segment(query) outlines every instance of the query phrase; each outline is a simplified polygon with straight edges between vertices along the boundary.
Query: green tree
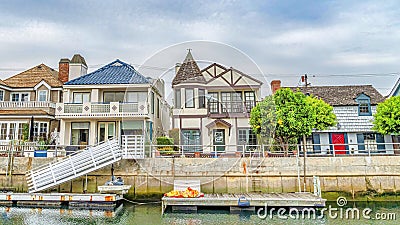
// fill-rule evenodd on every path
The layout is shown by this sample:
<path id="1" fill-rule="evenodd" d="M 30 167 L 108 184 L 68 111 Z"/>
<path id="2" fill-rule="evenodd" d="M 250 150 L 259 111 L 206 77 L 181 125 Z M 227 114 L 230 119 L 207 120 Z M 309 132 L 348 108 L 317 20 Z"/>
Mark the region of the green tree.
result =
<path id="1" fill-rule="evenodd" d="M 389 98 L 383 102 L 378 104 L 376 114 L 374 114 L 374 119 L 373 123 L 374 125 L 373 129 L 382 134 L 390 134 L 399 135 L 400 133 L 400 96 L 395 96 Z"/>
<path id="2" fill-rule="evenodd" d="M 307 96 L 300 92 L 294 92 L 287 88 L 279 89 L 273 96 L 268 96 L 251 111 L 250 120 L 250 124 L 254 131 L 264 136 L 267 136 L 278 142 L 287 155 L 289 144 L 305 135 L 308 136 L 312 134 L 313 129 L 322 130 L 327 128 L 336 124 L 336 117 L 333 113 L 333 107 L 321 100 L 311 96 Z"/>

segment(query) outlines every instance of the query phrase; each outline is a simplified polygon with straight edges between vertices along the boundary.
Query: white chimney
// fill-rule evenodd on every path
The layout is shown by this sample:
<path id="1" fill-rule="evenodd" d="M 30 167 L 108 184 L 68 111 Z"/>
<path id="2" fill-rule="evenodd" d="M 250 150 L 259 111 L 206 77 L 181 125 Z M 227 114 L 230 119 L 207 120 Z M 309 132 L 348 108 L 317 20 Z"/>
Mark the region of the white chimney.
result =
<path id="1" fill-rule="evenodd" d="M 88 67 L 84 58 L 79 54 L 75 54 L 72 58 L 69 64 L 69 80 L 72 80 L 88 73 L 87 72 Z"/>

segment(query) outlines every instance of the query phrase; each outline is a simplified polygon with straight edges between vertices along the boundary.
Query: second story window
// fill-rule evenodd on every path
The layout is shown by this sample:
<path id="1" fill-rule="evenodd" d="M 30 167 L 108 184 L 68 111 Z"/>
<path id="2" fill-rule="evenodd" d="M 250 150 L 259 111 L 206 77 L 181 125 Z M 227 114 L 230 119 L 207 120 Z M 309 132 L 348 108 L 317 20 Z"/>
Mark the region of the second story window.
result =
<path id="1" fill-rule="evenodd" d="M 11 101 L 16 102 L 22 102 L 29 101 L 29 93 L 11 93 Z"/>
<path id="2" fill-rule="evenodd" d="M 245 96 L 245 104 L 247 111 L 248 112 L 252 111 L 251 110 L 255 105 L 255 93 L 252 91 L 246 91 L 244 92 Z"/>
<path id="3" fill-rule="evenodd" d="M 103 102 L 109 103 L 112 102 L 123 102 L 124 100 L 125 92 L 121 91 L 119 92 L 104 92 L 103 97 Z"/>
<path id="4" fill-rule="evenodd" d="M 358 112 L 359 116 L 370 116 L 372 115 L 371 106 L 370 97 L 362 93 L 356 99 L 357 104 L 358 102 Z"/>
<path id="5" fill-rule="evenodd" d="M 149 93 L 145 92 L 127 92 L 126 95 L 125 99 L 127 103 L 128 102 L 134 103 L 141 102 L 146 102 L 147 98 L 147 94 Z"/>
<path id="6" fill-rule="evenodd" d="M 4 101 L 4 91 L 2 90 L 0 90 L 0 101 Z"/>
<path id="7" fill-rule="evenodd" d="M 90 93 L 80 92 L 77 92 L 73 93 L 73 103 L 81 103 L 79 104 L 90 102 Z"/>
<path id="8" fill-rule="evenodd" d="M 188 108 L 194 108 L 194 89 L 185 89 L 185 107 Z"/>
<path id="9" fill-rule="evenodd" d="M 40 90 L 38 93 L 38 101 L 43 102 L 47 101 L 47 92 L 48 94 L 47 90 Z"/>
<path id="10" fill-rule="evenodd" d="M 219 96 L 217 92 L 209 92 L 208 94 L 209 98 L 208 102 L 209 112 L 212 113 L 219 113 L 219 99 L 218 95 Z"/>
<path id="11" fill-rule="evenodd" d="M 175 108 L 179 108 L 177 109 L 181 108 L 181 89 L 176 89 L 175 92 Z"/>
<path id="12" fill-rule="evenodd" d="M 205 108 L 205 103 L 206 105 L 205 100 L 205 90 L 203 89 L 199 89 L 198 91 L 199 107 L 200 108 Z"/>

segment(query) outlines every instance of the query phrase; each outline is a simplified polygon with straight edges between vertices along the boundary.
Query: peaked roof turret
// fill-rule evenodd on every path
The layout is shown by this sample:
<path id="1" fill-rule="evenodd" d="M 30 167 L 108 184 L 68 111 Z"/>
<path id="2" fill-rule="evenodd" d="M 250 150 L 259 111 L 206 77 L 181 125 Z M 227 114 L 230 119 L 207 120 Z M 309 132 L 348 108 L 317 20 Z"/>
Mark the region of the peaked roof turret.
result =
<path id="1" fill-rule="evenodd" d="M 192 55 L 190 49 L 187 54 L 185 59 L 180 67 L 173 80 L 172 83 L 173 86 L 182 83 L 206 83 L 206 81 L 201 72 L 197 64 Z"/>
<path id="2" fill-rule="evenodd" d="M 134 69 L 134 67 L 117 59 L 109 64 L 91 73 L 82 76 L 67 82 L 65 85 L 86 85 L 107 84 L 146 84 L 151 82 L 144 77 L 144 76 Z"/>

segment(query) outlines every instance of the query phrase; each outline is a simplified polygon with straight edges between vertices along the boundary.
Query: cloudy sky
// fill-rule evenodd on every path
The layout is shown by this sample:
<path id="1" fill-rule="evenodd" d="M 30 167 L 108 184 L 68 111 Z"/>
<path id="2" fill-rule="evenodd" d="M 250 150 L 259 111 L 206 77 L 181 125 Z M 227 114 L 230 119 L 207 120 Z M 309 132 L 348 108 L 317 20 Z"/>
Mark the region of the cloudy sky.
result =
<path id="1" fill-rule="evenodd" d="M 268 82 L 274 79 L 281 79 L 285 86 L 296 86 L 301 75 L 307 73 L 312 85 L 331 85 L 372 84 L 384 95 L 389 92 L 400 75 L 400 3 L 396 1 L 294 1 L 163 1 L 50 1 L 40 0 L 31 2 L 23 1 L 1 1 L 0 14 L 0 80 L 43 62 L 57 70 L 59 58 L 71 57 L 75 52 L 83 55 L 92 71 L 118 58 L 135 66 L 146 64 L 148 69 L 158 74 L 164 68 L 174 67 L 173 62 L 182 61 L 186 53 L 185 48 L 191 48 L 195 59 L 224 61 L 224 65 L 233 66 Z M 224 46 L 230 46 L 248 56 L 259 68 L 261 72 L 256 72 L 234 60 L 231 52 L 220 51 L 221 57 L 212 58 L 213 54 L 217 55 L 217 48 L 213 48 L 204 55 L 197 44 L 190 45 L 193 41 L 207 41 L 219 43 Z M 153 57 L 166 47 L 180 45 L 180 50 L 172 57 Z M 153 76 L 152 72 L 148 70 L 149 76 Z"/>

